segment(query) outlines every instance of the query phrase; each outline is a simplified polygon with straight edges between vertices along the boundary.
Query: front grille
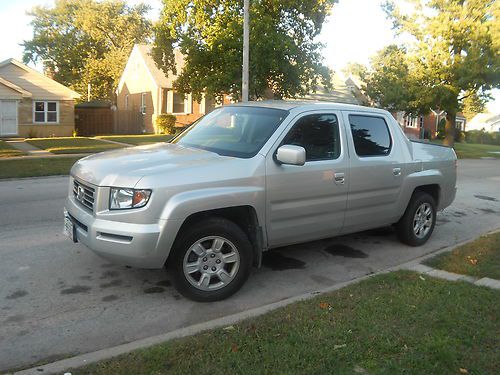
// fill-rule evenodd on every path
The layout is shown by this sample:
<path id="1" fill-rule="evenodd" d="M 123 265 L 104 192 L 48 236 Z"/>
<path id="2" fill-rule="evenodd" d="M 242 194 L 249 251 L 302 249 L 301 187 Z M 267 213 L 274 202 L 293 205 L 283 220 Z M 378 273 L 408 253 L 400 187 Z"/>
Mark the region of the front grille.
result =
<path id="1" fill-rule="evenodd" d="M 95 198 L 95 189 L 78 181 L 74 179 L 73 193 L 76 200 L 85 207 L 92 211 L 94 206 Z"/>

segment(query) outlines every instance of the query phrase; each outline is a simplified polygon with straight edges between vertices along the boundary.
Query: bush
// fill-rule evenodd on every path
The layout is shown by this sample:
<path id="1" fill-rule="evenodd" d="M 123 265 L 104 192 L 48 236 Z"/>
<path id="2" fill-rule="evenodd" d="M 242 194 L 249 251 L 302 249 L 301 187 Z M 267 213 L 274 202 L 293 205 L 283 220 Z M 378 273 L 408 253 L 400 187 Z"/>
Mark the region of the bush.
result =
<path id="1" fill-rule="evenodd" d="M 156 118 L 155 122 L 158 133 L 167 134 L 171 134 L 171 135 L 175 134 L 176 130 L 175 123 L 176 125 L 176 116 L 169 114 L 161 114 Z"/>
<path id="2" fill-rule="evenodd" d="M 460 142 L 460 143 L 465 141 L 465 134 L 464 132 L 459 130 L 460 129 L 456 129 L 454 135 L 455 142 Z"/>
<path id="3" fill-rule="evenodd" d="M 496 145 L 500 145 L 500 133 L 489 133 L 482 130 L 473 130 L 465 133 L 465 141 L 468 143 L 483 144 Z"/>

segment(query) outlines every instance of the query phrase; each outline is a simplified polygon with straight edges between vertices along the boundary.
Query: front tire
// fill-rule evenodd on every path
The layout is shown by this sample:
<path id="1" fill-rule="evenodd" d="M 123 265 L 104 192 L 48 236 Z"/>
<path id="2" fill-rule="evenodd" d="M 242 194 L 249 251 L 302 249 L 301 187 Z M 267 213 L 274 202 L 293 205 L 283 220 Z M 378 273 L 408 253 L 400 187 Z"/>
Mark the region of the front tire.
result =
<path id="1" fill-rule="evenodd" d="M 176 241 L 168 265 L 168 271 L 172 276 L 172 283 L 181 294 L 190 299 L 201 302 L 208 302 L 221 300 L 227 298 L 240 289 L 247 279 L 250 273 L 252 265 L 252 247 L 247 235 L 239 226 L 232 222 L 223 218 L 211 218 L 195 224 L 184 231 Z"/>
<path id="2" fill-rule="evenodd" d="M 430 237 L 434 229 L 436 221 L 436 204 L 434 198 L 430 195 L 424 192 L 415 192 L 403 216 L 396 225 L 396 232 L 401 242 L 411 246 L 420 246 L 426 243 Z"/>

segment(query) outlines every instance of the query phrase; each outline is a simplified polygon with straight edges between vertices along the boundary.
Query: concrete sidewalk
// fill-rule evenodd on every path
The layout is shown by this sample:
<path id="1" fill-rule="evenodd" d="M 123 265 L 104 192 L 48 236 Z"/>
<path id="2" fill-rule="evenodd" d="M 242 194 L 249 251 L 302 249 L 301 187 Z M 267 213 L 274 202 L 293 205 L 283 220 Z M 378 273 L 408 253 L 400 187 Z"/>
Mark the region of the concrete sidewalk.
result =
<path id="1" fill-rule="evenodd" d="M 41 149 L 38 148 L 28 143 L 23 139 L 18 139 L 20 140 L 6 140 L 5 142 L 9 144 L 11 146 L 31 156 L 39 156 L 41 157 L 51 156 L 55 155 L 53 154 L 48 151 Z"/>

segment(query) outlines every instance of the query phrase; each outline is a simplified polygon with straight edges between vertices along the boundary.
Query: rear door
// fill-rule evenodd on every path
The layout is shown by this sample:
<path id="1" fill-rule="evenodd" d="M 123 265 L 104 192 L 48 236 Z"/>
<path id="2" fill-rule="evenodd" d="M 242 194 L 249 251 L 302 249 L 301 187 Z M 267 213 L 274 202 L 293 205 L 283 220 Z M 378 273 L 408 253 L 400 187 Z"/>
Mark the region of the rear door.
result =
<path id="1" fill-rule="evenodd" d="M 384 114 L 349 111 L 343 113 L 350 153 L 350 175 L 349 194 L 343 232 L 352 232 L 391 224 L 399 219 L 397 205 L 402 183 L 402 170 L 403 154 L 401 149 L 395 141 L 395 135 L 391 133 L 390 123 L 391 119 L 387 118 Z"/>
<path id="2" fill-rule="evenodd" d="M 270 247 L 274 247 L 334 236 L 340 232 L 343 224 L 347 198 L 348 160 L 346 149 L 346 139 L 343 128 L 339 123 L 342 119 L 339 111 L 313 111 L 304 113 L 296 117 L 274 145 L 266 159 L 266 216 L 268 243 Z M 306 148 L 306 162 L 304 166 L 284 165 L 277 162 L 275 158 L 277 149 L 284 144 L 294 144 Z"/>

